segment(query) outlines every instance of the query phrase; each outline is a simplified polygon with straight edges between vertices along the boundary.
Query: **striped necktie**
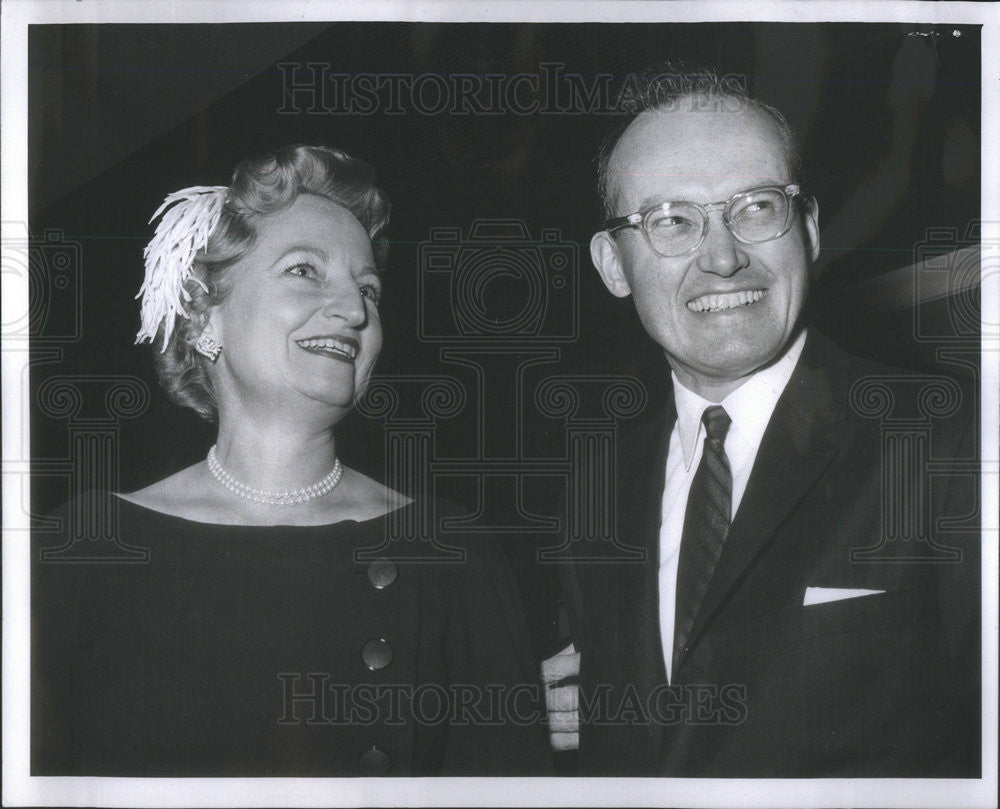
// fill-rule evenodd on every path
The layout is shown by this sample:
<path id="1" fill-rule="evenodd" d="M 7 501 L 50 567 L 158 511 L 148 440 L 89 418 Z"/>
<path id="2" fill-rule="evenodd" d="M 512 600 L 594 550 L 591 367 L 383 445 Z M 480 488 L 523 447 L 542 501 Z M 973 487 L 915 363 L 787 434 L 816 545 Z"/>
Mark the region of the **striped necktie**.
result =
<path id="1" fill-rule="evenodd" d="M 702 418 L 706 433 L 701 461 L 693 479 L 687 503 L 679 556 L 676 596 L 673 668 L 675 677 L 678 664 L 687 649 L 689 635 L 719 558 L 730 527 L 731 518 L 732 478 L 728 459 L 724 449 L 724 441 L 732 420 L 722 406 L 712 406 L 705 409 Z"/>

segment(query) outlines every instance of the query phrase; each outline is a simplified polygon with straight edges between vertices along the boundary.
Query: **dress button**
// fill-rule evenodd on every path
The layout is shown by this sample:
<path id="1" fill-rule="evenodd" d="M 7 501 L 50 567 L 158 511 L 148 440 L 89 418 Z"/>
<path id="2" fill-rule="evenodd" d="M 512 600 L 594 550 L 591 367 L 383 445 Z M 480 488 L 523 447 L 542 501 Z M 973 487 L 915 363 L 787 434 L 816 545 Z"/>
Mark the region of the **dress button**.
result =
<path id="1" fill-rule="evenodd" d="M 365 751 L 359 756 L 358 763 L 359 770 L 362 775 L 369 776 L 383 776 L 388 775 L 391 770 L 392 764 L 390 756 L 384 751 L 379 748 L 373 747 Z"/>
<path id="2" fill-rule="evenodd" d="M 377 559 L 370 564 L 367 570 L 368 577 L 372 585 L 377 589 L 383 589 L 394 583 L 398 575 L 398 571 L 396 565 L 388 559 Z"/>
<path id="3" fill-rule="evenodd" d="M 366 642 L 362 649 L 362 657 L 366 666 L 372 670 L 379 670 L 384 668 L 389 665 L 393 658 L 393 652 L 388 642 L 383 639 L 373 639 Z"/>

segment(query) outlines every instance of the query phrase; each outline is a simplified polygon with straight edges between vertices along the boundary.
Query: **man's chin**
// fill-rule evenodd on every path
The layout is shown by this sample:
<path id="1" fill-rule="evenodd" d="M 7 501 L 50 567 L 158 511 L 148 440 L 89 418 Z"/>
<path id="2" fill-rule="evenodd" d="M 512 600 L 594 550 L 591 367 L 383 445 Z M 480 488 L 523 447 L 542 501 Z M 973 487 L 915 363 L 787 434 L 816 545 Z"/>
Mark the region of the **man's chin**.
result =
<path id="1" fill-rule="evenodd" d="M 723 385 L 742 381 L 754 373 L 772 364 L 782 356 L 789 341 L 777 339 L 758 346 L 749 346 L 745 344 L 732 344 L 714 352 L 710 355 L 703 355 L 694 363 L 680 363 L 690 377 L 710 385 Z M 673 370 L 678 371 L 677 365 L 667 353 Z M 678 377 L 684 377 L 679 372 Z"/>

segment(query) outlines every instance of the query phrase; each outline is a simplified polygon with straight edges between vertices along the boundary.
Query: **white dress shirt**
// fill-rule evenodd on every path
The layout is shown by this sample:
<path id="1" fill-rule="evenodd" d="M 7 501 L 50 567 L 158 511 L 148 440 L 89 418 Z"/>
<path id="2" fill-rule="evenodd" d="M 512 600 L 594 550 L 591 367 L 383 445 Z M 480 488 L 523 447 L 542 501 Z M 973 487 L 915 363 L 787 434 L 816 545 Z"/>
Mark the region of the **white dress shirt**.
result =
<path id="1" fill-rule="evenodd" d="M 663 493 L 659 542 L 659 620 L 665 666 L 669 683 L 672 676 L 672 666 L 678 562 L 688 495 L 702 455 L 705 432 L 701 419 L 705 408 L 721 403 L 732 421 L 724 445 L 732 475 L 731 520 L 738 511 L 762 439 L 775 407 L 794 370 L 805 343 L 804 329 L 779 361 L 756 373 L 719 403 L 711 402 L 684 387 L 672 372 L 672 378 L 677 420 L 671 433 L 666 463 L 665 487 Z"/>

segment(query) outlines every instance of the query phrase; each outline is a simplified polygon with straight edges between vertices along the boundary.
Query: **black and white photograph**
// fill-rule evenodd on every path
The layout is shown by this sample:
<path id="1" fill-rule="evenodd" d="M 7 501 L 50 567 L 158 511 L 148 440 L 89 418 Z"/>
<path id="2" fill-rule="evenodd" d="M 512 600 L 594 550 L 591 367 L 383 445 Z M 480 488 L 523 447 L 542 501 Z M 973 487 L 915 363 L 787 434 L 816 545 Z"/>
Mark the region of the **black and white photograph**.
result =
<path id="1" fill-rule="evenodd" d="M 1000 11 L 970 2 L 772 2 L 410 3 L 9 0 L 2 5 L 3 555 L 3 789 L 5 806 L 505 806 L 993 806 L 997 795 L 998 392 L 1000 388 Z"/>

